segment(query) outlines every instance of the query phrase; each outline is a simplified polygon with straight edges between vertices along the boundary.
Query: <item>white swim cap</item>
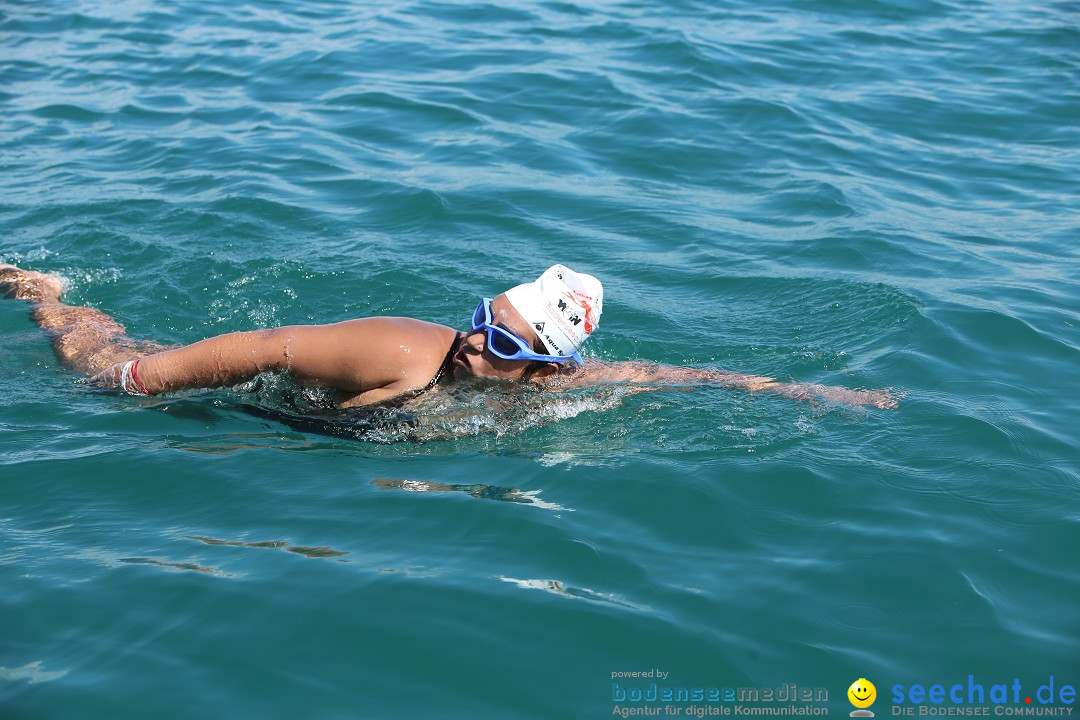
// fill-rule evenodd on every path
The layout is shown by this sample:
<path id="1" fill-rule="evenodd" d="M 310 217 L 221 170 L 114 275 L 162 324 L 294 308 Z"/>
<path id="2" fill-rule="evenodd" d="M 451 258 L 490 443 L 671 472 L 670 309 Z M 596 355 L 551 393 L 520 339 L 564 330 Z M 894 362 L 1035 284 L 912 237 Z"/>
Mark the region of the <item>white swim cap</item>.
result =
<path id="1" fill-rule="evenodd" d="M 510 303 L 535 330 L 551 355 L 569 356 L 576 352 L 585 339 L 597 328 L 602 309 L 603 289 L 600 281 L 590 275 L 576 272 L 557 263 L 544 272 L 536 281 L 516 286 L 506 291 L 505 295 Z"/>

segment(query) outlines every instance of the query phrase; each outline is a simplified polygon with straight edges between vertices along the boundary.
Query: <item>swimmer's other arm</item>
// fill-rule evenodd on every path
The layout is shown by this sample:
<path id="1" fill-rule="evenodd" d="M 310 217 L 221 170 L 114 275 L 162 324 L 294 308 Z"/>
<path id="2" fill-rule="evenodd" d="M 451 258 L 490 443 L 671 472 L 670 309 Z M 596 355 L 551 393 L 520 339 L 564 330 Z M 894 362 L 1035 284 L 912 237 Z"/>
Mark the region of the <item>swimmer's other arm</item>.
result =
<path id="1" fill-rule="evenodd" d="M 796 400 L 809 401 L 820 399 L 852 406 L 868 405 L 884 409 L 896 409 L 898 400 L 888 390 L 853 390 L 843 387 L 794 382 L 784 383 L 768 377 L 745 374 L 710 368 L 692 368 L 640 362 L 604 362 L 590 359 L 582 381 L 621 382 L 640 386 L 642 391 L 667 386 L 708 384 L 742 388 L 751 391 L 766 391 Z"/>
<path id="2" fill-rule="evenodd" d="M 309 325 L 287 326 L 274 329 L 231 333 L 206 339 L 193 344 L 143 357 L 137 366 L 138 379 L 150 394 L 194 388 L 212 388 L 236 385 L 266 371 L 290 371 L 297 380 L 308 385 L 332 387 L 345 392 L 359 392 L 391 385 L 402 380 L 402 367 L 395 344 L 387 342 L 413 329 L 403 326 L 402 318 L 366 318 L 329 325 Z M 89 379 L 93 383 L 114 387 L 120 386 L 122 362 Z"/>

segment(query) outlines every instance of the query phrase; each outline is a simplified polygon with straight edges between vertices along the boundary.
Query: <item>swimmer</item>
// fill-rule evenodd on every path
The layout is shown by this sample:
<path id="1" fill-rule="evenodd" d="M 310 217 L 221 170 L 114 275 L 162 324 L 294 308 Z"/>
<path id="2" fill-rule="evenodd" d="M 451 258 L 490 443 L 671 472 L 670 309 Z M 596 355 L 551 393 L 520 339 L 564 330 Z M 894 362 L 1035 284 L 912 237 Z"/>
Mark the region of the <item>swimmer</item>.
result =
<path id="1" fill-rule="evenodd" d="M 649 391 L 665 385 L 712 384 L 774 393 L 798 400 L 823 400 L 854 406 L 865 405 L 887 409 L 896 408 L 897 401 L 888 391 L 858 391 L 836 386 L 778 382 L 772 378 L 712 369 L 669 366 L 645 362 L 583 361 L 578 349 L 600 323 L 604 292 L 597 278 L 555 264 L 533 282 L 518 285 L 492 298 L 482 298 L 474 309 L 468 329 L 461 331 L 442 325 L 404 317 L 367 317 L 326 325 L 300 325 L 225 334 L 175 348 L 127 337 L 123 326 L 103 311 L 61 303 L 63 287 L 60 277 L 0 263 L 0 296 L 30 301 L 32 320 L 49 335 L 60 362 L 100 386 L 148 396 L 186 389 L 234 386 L 264 372 L 287 372 L 304 385 L 334 389 L 336 401 L 342 408 L 404 402 L 441 384 L 479 378 L 510 383 L 537 383 L 554 388 L 620 383 Z"/>

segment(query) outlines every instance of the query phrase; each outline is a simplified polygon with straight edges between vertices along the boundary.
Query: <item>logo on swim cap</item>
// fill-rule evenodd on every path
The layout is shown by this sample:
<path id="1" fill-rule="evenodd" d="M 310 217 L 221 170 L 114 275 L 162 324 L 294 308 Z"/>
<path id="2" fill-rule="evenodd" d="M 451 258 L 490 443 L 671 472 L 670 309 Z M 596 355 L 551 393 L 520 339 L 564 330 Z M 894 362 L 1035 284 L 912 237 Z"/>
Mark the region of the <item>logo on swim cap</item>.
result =
<path id="1" fill-rule="evenodd" d="M 516 286 L 505 293 L 509 302 L 536 331 L 550 353 L 566 356 L 573 354 L 598 325 L 602 309 L 603 288 L 601 282 L 591 275 L 576 272 L 562 265 L 554 265 L 542 274 L 536 281 Z"/>

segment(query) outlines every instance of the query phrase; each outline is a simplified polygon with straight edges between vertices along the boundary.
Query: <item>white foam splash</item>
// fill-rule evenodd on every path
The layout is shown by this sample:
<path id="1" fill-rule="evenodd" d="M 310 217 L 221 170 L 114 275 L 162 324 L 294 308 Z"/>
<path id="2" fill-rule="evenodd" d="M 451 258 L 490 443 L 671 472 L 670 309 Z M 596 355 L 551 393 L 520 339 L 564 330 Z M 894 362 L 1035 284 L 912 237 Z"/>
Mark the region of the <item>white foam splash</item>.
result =
<path id="1" fill-rule="evenodd" d="M 648 608 L 628 602 L 613 594 L 597 592 L 587 588 L 577 588 L 568 586 L 561 581 L 553 579 L 520 579 L 502 576 L 494 576 L 499 580 L 510 583 L 524 589 L 535 589 L 571 599 L 617 605 L 637 610 L 647 610 Z"/>
<path id="2" fill-rule="evenodd" d="M 58 671 L 47 671 L 43 669 L 42 661 L 38 660 L 17 668 L 7 668 L 0 665 L 0 679 L 16 681 L 27 680 L 29 684 L 38 684 L 55 680 L 67 675 L 69 671 L 66 669 Z"/>

